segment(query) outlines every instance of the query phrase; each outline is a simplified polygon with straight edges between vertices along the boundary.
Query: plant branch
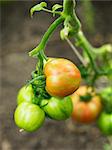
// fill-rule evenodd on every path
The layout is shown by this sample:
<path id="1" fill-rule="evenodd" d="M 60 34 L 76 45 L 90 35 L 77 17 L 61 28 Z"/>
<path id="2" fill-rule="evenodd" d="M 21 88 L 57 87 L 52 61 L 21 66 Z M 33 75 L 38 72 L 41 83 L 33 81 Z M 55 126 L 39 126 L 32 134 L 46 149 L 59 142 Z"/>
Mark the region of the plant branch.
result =
<path id="1" fill-rule="evenodd" d="M 106 52 L 108 52 L 112 53 L 112 44 L 106 44 L 98 48 L 94 48 L 92 49 L 95 54 L 102 54 Z"/>
<path id="2" fill-rule="evenodd" d="M 34 49 L 30 52 L 29 51 L 29 56 L 33 56 L 37 55 L 38 52 L 45 49 L 45 47 L 50 37 L 53 32 L 57 27 L 57 26 L 63 22 L 64 18 L 61 16 L 53 22 L 45 33 L 39 45 Z"/>
<path id="3" fill-rule="evenodd" d="M 85 49 L 85 51 L 87 54 L 90 60 L 92 68 L 93 68 L 96 74 L 100 73 L 99 72 L 97 67 L 94 61 L 90 51 L 92 50 L 90 49 L 94 49 L 93 48 L 87 40 L 84 35 L 82 31 L 81 30 L 74 36 L 76 40 L 76 46 L 80 46 L 84 51 Z"/>
<path id="4" fill-rule="evenodd" d="M 49 10 L 45 8 L 42 9 L 42 10 L 47 12 L 50 13 L 61 15 L 61 12 L 57 11 L 53 12 L 52 10 Z"/>
<path id="5" fill-rule="evenodd" d="M 64 0 L 63 5 L 63 14 L 66 15 L 70 15 L 73 11 L 73 5 L 74 7 L 73 2 L 73 0 Z"/>

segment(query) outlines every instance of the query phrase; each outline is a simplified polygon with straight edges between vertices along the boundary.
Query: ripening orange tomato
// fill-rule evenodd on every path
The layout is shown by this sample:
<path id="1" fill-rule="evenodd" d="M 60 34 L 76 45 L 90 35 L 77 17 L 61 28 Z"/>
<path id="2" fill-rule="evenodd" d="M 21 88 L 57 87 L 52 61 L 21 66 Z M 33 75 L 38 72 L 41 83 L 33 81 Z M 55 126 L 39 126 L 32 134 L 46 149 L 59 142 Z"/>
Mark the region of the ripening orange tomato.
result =
<path id="1" fill-rule="evenodd" d="M 69 95 L 73 93 L 73 92 L 77 90 L 80 84 L 81 79 L 81 75 L 79 69 L 70 61 L 66 59 L 62 58 L 52 58 L 52 59 L 48 61 L 45 65 L 44 69 L 44 73 L 46 77 L 46 91 L 52 96 L 64 97 Z"/>
<path id="2" fill-rule="evenodd" d="M 71 95 L 72 103 L 73 101 L 73 106 L 72 119 L 75 121 L 82 123 L 90 123 L 94 121 L 95 121 L 95 120 L 99 115 L 102 109 L 101 98 L 97 95 L 96 95 L 94 90 L 91 88 L 93 87 L 81 86 L 76 92 Z M 85 99 L 81 99 L 81 95 L 82 96 L 86 96 L 84 97 L 86 98 L 82 97 L 83 98 Z"/>

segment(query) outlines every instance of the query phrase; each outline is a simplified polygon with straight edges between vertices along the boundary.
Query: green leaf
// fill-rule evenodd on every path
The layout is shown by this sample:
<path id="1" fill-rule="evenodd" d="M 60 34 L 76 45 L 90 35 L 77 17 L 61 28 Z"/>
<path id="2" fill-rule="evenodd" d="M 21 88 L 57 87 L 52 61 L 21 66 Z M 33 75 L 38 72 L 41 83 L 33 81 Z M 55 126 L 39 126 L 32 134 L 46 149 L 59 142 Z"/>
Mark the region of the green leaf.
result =
<path id="1" fill-rule="evenodd" d="M 56 4 L 52 7 L 52 10 L 53 12 L 58 9 L 64 7 L 62 5 Z"/>
<path id="2" fill-rule="evenodd" d="M 47 3 L 45 2 L 41 2 L 41 3 L 34 6 L 30 9 L 30 14 L 32 18 L 34 12 L 36 11 L 40 11 L 43 10 L 44 7 L 47 7 Z"/>

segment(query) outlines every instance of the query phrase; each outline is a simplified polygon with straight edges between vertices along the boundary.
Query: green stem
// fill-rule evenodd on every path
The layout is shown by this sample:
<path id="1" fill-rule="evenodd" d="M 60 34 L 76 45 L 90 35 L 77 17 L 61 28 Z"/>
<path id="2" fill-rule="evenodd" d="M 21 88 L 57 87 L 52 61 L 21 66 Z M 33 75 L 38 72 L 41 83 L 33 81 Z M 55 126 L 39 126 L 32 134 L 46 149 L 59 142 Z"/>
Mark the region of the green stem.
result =
<path id="1" fill-rule="evenodd" d="M 41 75 L 43 75 L 43 58 L 41 52 L 42 51 L 39 51 L 38 56 L 38 61 L 39 59 L 38 66 L 38 73 L 39 77 Z"/>
<path id="2" fill-rule="evenodd" d="M 48 61 L 48 59 L 43 50 L 42 49 L 41 54 L 42 56 L 45 61 Z"/>
<path id="3" fill-rule="evenodd" d="M 85 51 L 87 54 L 90 60 L 92 68 L 93 68 L 96 74 L 98 74 L 98 69 L 95 63 L 91 54 L 91 50 L 92 52 L 91 48 L 92 50 L 93 48 L 89 42 L 87 40 L 84 35 L 82 31 L 80 31 L 75 35 L 76 43 L 77 41 L 76 46 L 80 46 L 84 51 L 85 49 Z"/>
<path id="4" fill-rule="evenodd" d="M 65 19 L 69 18 L 70 19 L 69 22 L 73 28 L 74 32 L 76 33 L 81 27 L 81 26 L 80 22 L 75 13 L 75 9 L 74 9 L 76 2 L 75 4 L 75 0 L 64 0 L 63 5 L 63 10 L 62 14 L 65 18 Z"/>
<path id="5" fill-rule="evenodd" d="M 93 51 L 93 53 L 98 54 L 102 54 L 106 52 L 108 52 L 112 53 L 112 44 L 106 44 L 98 48 L 94 48 Z"/>
<path id="6" fill-rule="evenodd" d="M 30 83 L 31 85 L 35 80 L 44 79 L 45 79 L 45 76 L 43 75 L 39 76 L 38 76 L 30 80 L 27 84 L 27 87 Z"/>
<path id="7" fill-rule="evenodd" d="M 61 15 L 61 12 L 57 11 L 54 12 L 45 8 L 42 9 L 42 10 L 47 12 L 50 13 Z"/>
<path id="8" fill-rule="evenodd" d="M 71 15 L 69 14 L 73 13 L 73 0 L 64 0 L 63 5 L 63 14 L 66 15 Z"/>
<path id="9" fill-rule="evenodd" d="M 38 52 L 45 49 L 45 47 L 50 37 L 53 32 L 57 27 L 57 26 L 63 22 L 64 18 L 61 16 L 53 22 L 45 33 L 39 45 L 34 49 L 30 52 L 29 51 L 29 56 L 33 56 L 37 55 Z"/>

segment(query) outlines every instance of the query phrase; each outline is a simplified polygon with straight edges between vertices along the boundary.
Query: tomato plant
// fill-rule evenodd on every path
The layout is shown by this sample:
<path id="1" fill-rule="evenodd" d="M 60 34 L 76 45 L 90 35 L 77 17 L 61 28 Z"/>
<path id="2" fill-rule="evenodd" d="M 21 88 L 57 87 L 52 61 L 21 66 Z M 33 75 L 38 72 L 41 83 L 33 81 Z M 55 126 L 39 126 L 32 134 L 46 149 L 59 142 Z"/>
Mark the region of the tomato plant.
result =
<path id="1" fill-rule="evenodd" d="M 53 96 L 56 96 L 63 97 L 71 94 L 79 87 L 81 79 L 80 71 L 78 69 L 72 62 L 66 59 L 62 58 L 55 58 L 57 59 L 53 59 L 46 64 L 44 70 L 44 71 L 46 78 L 46 89 L 49 94 Z"/>
<path id="2" fill-rule="evenodd" d="M 95 121 L 95 120 L 98 116 L 101 111 L 102 108 L 101 99 L 100 97 L 96 95 L 94 91 L 93 92 L 91 87 L 83 86 L 81 86 L 76 92 L 71 95 L 72 100 L 73 104 L 73 109 L 72 116 L 73 120 L 83 123 L 89 123 Z"/>
<path id="3" fill-rule="evenodd" d="M 61 98 L 53 97 L 49 98 L 51 99 L 44 100 L 42 101 L 41 106 L 43 110 L 44 110 L 48 117 L 49 117 L 56 120 L 64 120 L 70 117 L 73 109 L 71 98 L 68 96 L 68 97 Z"/>
<path id="4" fill-rule="evenodd" d="M 20 104 L 16 109 L 14 115 L 15 122 L 18 127 L 25 130 L 26 131 L 27 131 L 31 132 L 36 130 L 42 126 L 44 122 L 45 118 L 45 114 L 43 110 L 38 106 L 37 105 L 26 102 L 24 102 Z"/>
<path id="5" fill-rule="evenodd" d="M 81 28 L 81 24 L 78 18 L 74 9 L 76 5 L 75 1 L 71 0 L 63 0 L 63 6 L 58 4 L 54 5 L 51 10 L 47 9 L 47 2 L 42 2 L 34 6 L 29 10 L 32 18 L 35 11 L 46 11 L 53 14 L 53 16 L 58 15 L 57 19 L 50 25 L 48 29 L 45 33 L 37 47 L 35 47 L 31 52 L 30 50 L 29 55 L 38 59 L 35 69 L 31 74 L 31 78 L 28 82 L 26 87 L 25 85 L 19 92 L 17 98 L 17 103 L 19 104 L 15 112 L 15 121 L 17 125 L 27 131 L 32 131 L 36 130 L 41 127 L 44 121 L 45 116 L 57 120 L 64 120 L 68 118 L 72 115 L 73 120 L 83 123 L 89 123 L 95 121 L 99 116 L 98 122 L 99 127 L 104 133 L 108 134 L 112 134 L 111 130 L 111 126 L 112 102 L 111 96 L 112 86 L 111 82 L 108 83 L 111 88 L 104 91 L 96 94 L 94 90 L 96 85 L 95 84 L 98 79 L 103 76 L 109 81 L 111 80 L 112 74 L 112 63 L 111 59 L 112 49 L 112 44 L 106 44 L 98 48 L 93 47 L 86 38 Z M 61 39 L 66 41 L 70 46 L 73 50 L 75 54 L 79 59 L 80 63 L 79 63 L 78 67 L 73 63 L 69 60 L 64 58 L 50 58 L 45 55 L 45 50 L 47 43 L 53 32 L 60 24 L 63 24 L 63 28 L 61 29 L 60 34 Z M 81 80 L 81 76 L 84 83 L 88 86 L 82 86 L 79 88 Z M 82 49 L 82 56 L 80 53 L 75 47 L 75 46 Z M 73 39 L 74 45 L 69 39 Z M 100 65 L 96 62 L 101 62 L 101 65 Z M 99 117 L 101 111 L 105 111 L 100 115 Z M 105 123 L 107 119 L 109 123 Z"/>

